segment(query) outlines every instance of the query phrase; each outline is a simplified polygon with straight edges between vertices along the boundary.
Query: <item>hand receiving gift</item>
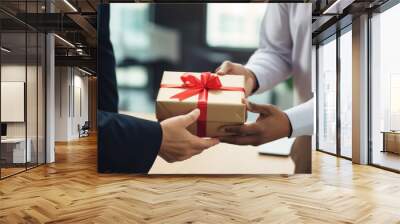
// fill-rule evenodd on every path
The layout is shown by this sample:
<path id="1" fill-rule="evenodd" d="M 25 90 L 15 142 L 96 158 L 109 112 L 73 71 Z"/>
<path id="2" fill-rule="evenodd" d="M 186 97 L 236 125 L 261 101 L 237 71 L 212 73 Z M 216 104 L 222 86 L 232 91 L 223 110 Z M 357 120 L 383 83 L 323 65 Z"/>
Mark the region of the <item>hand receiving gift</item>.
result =
<path id="1" fill-rule="evenodd" d="M 226 132 L 232 133 L 232 136 L 225 136 L 219 138 L 223 142 L 240 145 L 252 145 L 257 146 L 280 138 L 287 137 L 291 136 L 291 125 L 289 119 L 285 113 L 278 108 L 272 105 L 261 105 L 252 103 L 246 100 L 244 100 L 248 111 L 256 113 L 259 113 L 259 117 L 257 118 L 256 122 L 248 124 L 239 125 L 235 126 L 226 126 L 225 129 Z"/>
<path id="2" fill-rule="evenodd" d="M 258 89 L 258 83 L 256 78 L 252 71 L 251 71 L 242 65 L 237 63 L 235 63 L 228 61 L 224 61 L 216 70 L 216 74 L 221 76 L 229 74 L 230 75 L 241 75 L 245 77 L 245 91 L 246 97 L 252 94 L 252 93 Z"/>

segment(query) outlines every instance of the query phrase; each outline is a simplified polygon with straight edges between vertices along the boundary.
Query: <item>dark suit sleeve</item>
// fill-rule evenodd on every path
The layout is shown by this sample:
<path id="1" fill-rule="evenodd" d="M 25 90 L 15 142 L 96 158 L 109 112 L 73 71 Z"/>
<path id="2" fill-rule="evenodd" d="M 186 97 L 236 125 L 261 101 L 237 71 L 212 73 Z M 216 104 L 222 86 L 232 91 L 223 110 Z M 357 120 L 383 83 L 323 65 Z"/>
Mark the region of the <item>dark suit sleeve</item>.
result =
<path id="1" fill-rule="evenodd" d="M 98 172 L 118 172 L 141 173 L 147 173 L 151 167 L 158 153 L 162 139 L 162 130 L 159 123 L 145 120 L 126 115 L 118 114 L 118 96 L 115 69 L 115 61 L 112 46 L 109 37 L 109 5 L 99 5 L 98 28 L 98 82 L 98 109 L 97 113 L 98 125 Z"/>
<path id="2" fill-rule="evenodd" d="M 112 44 L 110 40 L 109 19 L 110 21 L 110 8 L 109 4 L 100 4 L 98 10 L 99 15 L 98 18 L 98 36 L 97 40 L 98 52 L 97 60 L 98 80 L 98 109 L 103 111 L 118 112 L 118 94 L 117 87 L 116 74 L 115 70 L 116 64 Z"/>
<path id="3" fill-rule="evenodd" d="M 118 172 L 141 173 L 147 173 L 151 168 L 158 153 L 162 139 L 162 130 L 159 123 L 133 117 L 126 115 L 103 111 L 99 111 L 98 154 L 98 172 Z"/>

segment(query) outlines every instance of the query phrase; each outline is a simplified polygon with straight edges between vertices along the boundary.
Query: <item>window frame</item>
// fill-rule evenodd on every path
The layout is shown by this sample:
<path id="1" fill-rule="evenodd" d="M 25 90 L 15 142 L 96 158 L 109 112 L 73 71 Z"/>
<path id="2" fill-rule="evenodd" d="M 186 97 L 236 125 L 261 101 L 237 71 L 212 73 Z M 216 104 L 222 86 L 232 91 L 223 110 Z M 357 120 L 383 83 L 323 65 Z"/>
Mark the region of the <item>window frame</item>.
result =
<path id="1" fill-rule="evenodd" d="M 341 75 L 341 71 L 340 62 L 341 58 L 340 51 L 340 37 L 348 32 L 352 32 L 352 21 L 342 27 L 337 27 L 335 32 L 323 38 L 318 40 L 316 44 L 316 84 L 316 98 L 315 102 L 316 106 L 316 150 L 321 152 L 349 160 L 352 160 L 352 158 L 342 155 L 341 144 L 341 120 L 340 116 L 341 108 L 340 109 L 341 101 L 340 93 Z M 320 135 L 319 124 L 320 119 L 319 116 L 319 107 L 320 109 L 319 100 L 319 90 L 320 86 L 319 61 L 319 52 L 318 50 L 321 45 L 328 43 L 332 41 L 336 41 L 336 103 L 336 152 L 334 153 L 328 151 L 320 148 L 320 143 L 319 139 Z M 344 16 L 343 20 L 347 20 L 349 18 Z M 341 23 L 341 20 L 338 20 L 337 23 Z M 336 26 L 336 24 L 333 25 Z"/>

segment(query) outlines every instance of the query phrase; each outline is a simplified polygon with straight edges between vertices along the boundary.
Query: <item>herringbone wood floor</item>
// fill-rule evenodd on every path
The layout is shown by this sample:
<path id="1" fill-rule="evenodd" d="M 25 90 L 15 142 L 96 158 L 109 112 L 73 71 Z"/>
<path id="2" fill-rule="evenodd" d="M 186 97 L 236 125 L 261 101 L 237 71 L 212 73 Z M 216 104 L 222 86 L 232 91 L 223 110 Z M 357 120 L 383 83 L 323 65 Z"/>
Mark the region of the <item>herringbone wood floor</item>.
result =
<path id="1" fill-rule="evenodd" d="M 313 175 L 275 176 L 143 176 L 116 174 L 105 175 L 96 173 L 96 144 L 94 136 L 83 140 L 64 144 L 57 144 L 57 163 L 40 167 L 7 179 L 0 181 L 0 223 L 178 223 L 329 223 L 400 223 L 400 175 L 368 166 L 353 165 L 348 161 L 318 152 L 313 153 Z"/>

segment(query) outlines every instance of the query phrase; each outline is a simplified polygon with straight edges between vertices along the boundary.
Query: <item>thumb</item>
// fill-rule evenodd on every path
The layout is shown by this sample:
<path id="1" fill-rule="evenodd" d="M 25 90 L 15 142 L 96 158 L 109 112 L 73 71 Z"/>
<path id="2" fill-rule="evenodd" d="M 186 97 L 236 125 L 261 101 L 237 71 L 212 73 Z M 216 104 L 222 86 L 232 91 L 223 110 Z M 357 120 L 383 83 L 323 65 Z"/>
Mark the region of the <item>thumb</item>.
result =
<path id="1" fill-rule="evenodd" d="M 265 105 L 256 104 L 251 102 L 247 100 L 244 100 L 245 103 L 248 111 L 255 113 L 259 113 L 261 114 L 268 115 L 272 114 L 273 110 L 273 108 L 272 106 L 267 104 Z"/>
<path id="2" fill-rule="evenodd" d="M 181 115 L 180 117 L 180 121 L 183 126 L 186 127 L 197 121 L 197 120 L 200 115 L 200 110 L 198 109 L 196 109 L 185 115 Z"/>
<path id="3" fill-rule="evenodd" d="M 218 75 L 226 75 L 230 71 L 232 66 L 232 62 L 228 61 L 225 61 L 218 69 L 216 72 Z"/>
<path id="4" fill-rule="evenodd" d="M 207 149 L 220 143 L 219 139 L 217 138 L 199 138 L 198 143 L 198 147 L 202 150 Z"/>

